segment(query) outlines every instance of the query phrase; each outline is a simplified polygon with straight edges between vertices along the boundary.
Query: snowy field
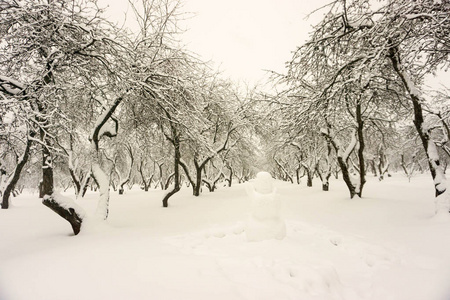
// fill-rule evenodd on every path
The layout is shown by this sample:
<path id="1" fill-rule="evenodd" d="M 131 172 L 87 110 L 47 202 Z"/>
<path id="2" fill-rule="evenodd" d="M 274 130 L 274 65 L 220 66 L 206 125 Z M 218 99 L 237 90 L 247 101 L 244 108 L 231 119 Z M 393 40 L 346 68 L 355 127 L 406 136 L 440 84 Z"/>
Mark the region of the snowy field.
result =
<path id="1" fill-rule="evenodd" d="M 73 236 L 70 224 L 40 203 L 36 194 L 24 194 L 14 199 L 10 209 L 0 211 L 0 300 L 202 299 L 301 299 L 450 300 L 450 221 L 446 216 L 442 218 L 433 217 L 434 207 L 432 182 L 428 174 L 413 177 L 410 183 L 405 177 L 399 174 L 380 182 L 370 177 L 362 199 L 349 199 L 346 188 L 341 181 L 331 181 L 330 192 L 321 192 L 320 182 L 316 179 L 312 188 L 277 181 L 278 195 L 282 201 L 282 214 L 287 226 L 287 236 L 282 240 L 269 240 L 258 242 L 247 242 L 244 230 L 251 206 L 243 184 L 221 189 L 213 193 L 206 192 L 197 198 L 191 196 L 191 189 L 186 188 L 170 199 L 169 208 L 161 208 L 162 191 L 156 190 L 146 193 L 139 190 L 128 191 L 122 196 L 112 193 L 110 216 L 106 224 L 95 224 L 87 222 L 78 236 Z M 79 202 L 85 209 L 92 212 L 96 204 L 96 194 L 92 193 Z"/>

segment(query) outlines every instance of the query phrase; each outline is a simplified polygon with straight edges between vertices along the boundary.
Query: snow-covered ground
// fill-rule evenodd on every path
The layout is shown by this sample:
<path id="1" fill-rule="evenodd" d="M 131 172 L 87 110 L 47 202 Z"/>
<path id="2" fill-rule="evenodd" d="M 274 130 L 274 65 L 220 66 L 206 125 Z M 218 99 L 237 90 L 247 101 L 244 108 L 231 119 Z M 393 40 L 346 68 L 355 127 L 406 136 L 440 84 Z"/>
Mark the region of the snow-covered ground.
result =
<path id="1" fill-rule="evenodd" d="M 73 236 L 70 225 L 40 202 L 35 194 L 24 194 L 14 199 L 11 209 L 0 211 L 0 300 L 179 299 L 363 299 L 450 300 L 450 219 L 434 217 L 433 186 L 429 174 L 413 177 L 410 183 L 400 174 L 379 182 L 372 177 L 366 186 L 363 199 L 350 200 L 342 181 L 331 181 L 330 192 L 321 192 L 318 179 L 311 188 L 280 182 L 276 183 L 288 234 L 283 240 L 268 240 L 257 242 L 247 242 L 244 228 L 252 206 L 242 184 L 193 197 L 190 189 L 184 189 L 170 200 L 170 208 L 162 208 L 161 201 L 164 192 L 132 190 L 122 196 L 112 193 L 110 216 L 105 225 L 86 222 L 79 236 Z M 95 211 L 97 195 L 92 193 L 78 203 L 91 213 Z"/>

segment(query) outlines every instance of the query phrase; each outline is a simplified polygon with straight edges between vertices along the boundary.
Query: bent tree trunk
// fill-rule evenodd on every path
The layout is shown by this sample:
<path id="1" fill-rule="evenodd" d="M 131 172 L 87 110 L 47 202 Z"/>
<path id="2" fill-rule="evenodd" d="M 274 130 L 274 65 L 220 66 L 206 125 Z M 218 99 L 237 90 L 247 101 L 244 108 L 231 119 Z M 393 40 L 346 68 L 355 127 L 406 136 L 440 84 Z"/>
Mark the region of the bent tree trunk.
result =
<path id="1" fill-rule="evenodd" d="M 56 197 L 53 193 L 53 170 L 51 158 L 51 155 L 47 147 L 50 143 L 41 129 L 41 139 L 44 143 L 42 153 L 43 151 L 43 178 L 42 183 L 40 186 L 40 198 L 43 198 L 42 203 L 70 223 L 75 236 L 80 232 L 84 213 L 71 199 L 63 199 L 60 197 Z"/>
<path id="2" fill-rule="evenodd" d="M 179 169 L 181 157 L 180 148 L 180 144 L 178 135 L 174 132 L 174 137 L 171 141 L 173 142 L 174 150 L 174 176 L 173 174 L 174 181 L 174 185 L 172 190 L 166 194 L 162 201 L 163 207 L 168 207 L 168 199 L 180 190 L 180 178 Z"/>
<path id="3" fill-rule="evenodd" d="M 18 161 L 16 166 L 13 172 L 7 182 L 4 190 L 2 196 L 2 201 L 1 208 L 4 209 L 8 209 L 9 207 L 9 201 L 11 193 L 14 189 L 20 177 L 21 172 L 28 160 L 31 146 L 32 142 L 32 140 L 28 137 L 27 139 L 26 146 L 23 153 L 21 157 Z M 35 133 L 30 133 L 30 136 L 33 137 Z"/>
<path id="4" fill-rule="evenodd" d="M 410 78 L 407 72 L 403 68 L 397 46 L 389 48 L 389 57 L 395 71 L 400 78 L 412 102 L 414 111 L 414 124 L 424 148 L 426 154 L 431 175 L 434 182 L 435 195 L 436 199 L 436 214 L 441 213 L 450 213 L 450 205 L 449 200 L 445 197 L 446 187 L 446 178 L 440 162 L 440 160 L 436 145 L 431 138 L 431 129 L 427 128 L 424 123 L 424 119 L 420 96 L 418 89 Z"/>
<path id="5" fill-rule="evenodd" d="M 352 180 L 349 170 L 349 167 L 347 161 L 349 156 L 354 149 L 356 145 L 356 132 L 352 132 L 352 139 L 350 143 L 347 147 L 344 153 L 342 150 L 342 147 L 338 141 L 334 139 L 334 135 L 329 132 L 329 129 L 325 129 L 321 132 L 325 137 L 331 144 L 335 150 L 337 156 L 338 164 L 342 173 L 343 179 L 349 191 L 351 200 L 357 195 L 361 198 L 361 190 L 356 188 L 356 184 Z"/>
<path id="6" fill-rule="evenodd" d="M 338 163 L 342 172 L 343 179 L 346 184 L 348 189 L 350 193 L 350 197 L 352 200 L 357 193 L 354 185 L 351 179 L 347 164 L 342 157 L 338 156 Z"/>
<path id="7" fill-rule="evenodd" d="M 114 112 L 123 99 L 123 97 L 118 97 L 110 107 L 101 115 L 97 118 L 96 124 L 89 139 L 91 143 L 91 155 L 93 160 L 91 168 L 92 172 L 92 176 L 98 187 L 100 193 L 96 213 L 96 218 L 106 220 L 109 213 L 109 204 L 110 188 L 108 175 L 100 168 L 100 162 L 99 141 L 103 136 L 112 137 L 110 138 L 117 136 L 118 126 L 118 121 L 112 116 Z M 107 127 L 102 130 L 102 128 L 109 120 L 113 121 L 115 126 L 113 127 Z"/>
<path id="8" fill-rule="evenodd" d="M 69 222 L 75 235 L 76 235 L 80 232 L 83 219 L 84 215 L 84 211 L 75 204 L 72 199 L 67 199 L 63 201 L 57 197 L 45 195 L 43 199 L 43 204 L 48 207 L 60 216 Z"/>

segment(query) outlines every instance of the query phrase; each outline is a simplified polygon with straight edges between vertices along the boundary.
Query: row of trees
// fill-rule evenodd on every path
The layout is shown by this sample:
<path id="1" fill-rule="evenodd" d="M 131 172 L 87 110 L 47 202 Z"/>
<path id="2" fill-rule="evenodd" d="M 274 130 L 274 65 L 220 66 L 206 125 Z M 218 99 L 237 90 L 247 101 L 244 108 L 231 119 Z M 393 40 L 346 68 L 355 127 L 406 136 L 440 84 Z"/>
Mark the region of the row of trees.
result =
<path id="1" fill-rule="evenodd" d="M 169 198 L 180 189 L 182 174 L 192 187 L 194 196 L 199 196 L 201 184 L 206 183 L 213 191 L 218 178 L 243 167 L 242 156 L 252 157 L 253 148 L 248 145 L 252 103 L 244 97 L 239 96 L 237 87 L 225 80 L 179 45 L 177 38 L 178 2 L 162 1 L 131 2 L 140 31 L 134 32 L 119 28 L 102 17 L 102 11 L 95 1 L 48 0 L 21 2 L 10 0 L 0 6 L 0 88 L 2 116 L 1 140 L 3 169 L 8 178 L 2 193 L 2 208 L 8 208 L 10 195 L 27 164 L 31 167 L 37 154 L 41 155 L 42 179 L 39 184 L 39 192 L 44 204 L 69 221 L 76 235 L 80 230 L 85 213 L 75 202 L 54 194 L 54 170 L 68 170 L 77 195 L 83 196 L 91 178 L 99 190 L 99 199 L 96 217 L 103 220 L 108 217 L 111 174 L 116 173 L 119 194 L 137 169 L 147 190 L 149 185 L 151 170 L 158 166 L 160 184 L 166 187 L 171 183 L 171 190 L 163 200 L 163 206 L 167 208 Z M 233 176 L 228 175 L 230 185 Z"/>
<path id="2" fill-rule="evenodd" d="M 449 63 L 450 3 L 446 1 L 422 0 L 418 1 L 392 0 L 379 3 L 363 0 L 337 0 L 326 6 L 328 10 L 323 19 L 313 30 L 308 41 L 297 49 L 287 65 L 287 72 L 276 76 L 283 92 L 266 99 L 282 124 L 282 136 L 279 141 L 278 152 L 284 157 L 296 147 L 295 157 L 291 161 L 297 160 L 309 176 L 314 169 L 319 174 L 326 188 L 333 160 L 338 165 L 351 197 L 362 195 L 368 167 L 375 171 L 377 164 L 380 175 L 384 173 L 388 164 L 387 152 L 397 150 L 396 159 L 402 158 L 402 167 L 407 165 L 404 152 L 407 147 L 397 147 L 419 140 L 412 160 L 424 153 L 428 163 L 427 167 L 433 177 L 436 200 L 436 211 L 449 213 L 450 206 L 446 191 L 446 182 L 441 155 L 448 159 L 449 123 L 448 93 L 428 93 L 423 87 L 424 80 L 438 70 L 447 68 Z M 401 138 L 401 133 L 407 133 L 411 118 L 415 129 L 415 136 L 409 141 Z M 280 169 L 282 164 L 276 160 L 276 164 Z"/>
<path id="3" fill-rule="evenodd" d="M 242 95 L 242 89 L 219 75 L 179 44 L 177 22 L 180 18 L 177 2 L 166 0 L 130 2 L 139 31 L 119 27 L 105 19 L 95 0 L 50 0 L 24 1 L 6 0 L 0 6 L 0 132 L 2 195 L 2 208 L 9 208 L 9 200 L 19 181 L 36 184 L 36 174 L 40 173 L 39 196 L 45 204 L 70 223 L 76 235 L 80 230 L 86 213 L 75 202 L 53 193 L 56 183 L 71 180 L 78 198 L 83 196 L 89 185 L 98 187 L 99 197 L 96 218 L 108 218 L 110 186 L 114 186 L 122 194 L 127 183 L 139 181 L 145 191 L 156 181 L 162 189 L 170 189 L 161 203 L 167 208 L 171 196 L 179 191 L 182 182 L 189 183 L 195 196 L 200 196 L 202 185 L 213 191 L 220 180 L 232 184 L 233 180 L 246 181 L 255 170 L 270 168 L 276 177 L 298 183 L 301 176 L 307 176 L 307 185 L 311 186 L 314 175 L 320 177 L 324 191 L 329 189 L 329 177 L 340 172 L 351 196 L 361 197 L 369 169 L 383 179 L 390 165 L 397 165 L 407 171 L 413 169 L 412 163 L 425 156 L 435 184 L 436 212 L 448 212 L 450 208 L 446 197 L 445 178 L 441 156 L 450 154 L 448 143 L 450 137 L 448 95 L 444 93 L 425 94 L 422 85 L 425 77 L 448 64 L 449 2 L 422 0 L 418 1 L 392 0 L 374 6 L 371 2 L 362 0 L 336 0 L 327 6 L 328 12 L 312 33 L 309 41 L 297 49 L 287 65 L 287 73 L 275 76 L 278 94 L 270 96 L 252 92 Z"/>

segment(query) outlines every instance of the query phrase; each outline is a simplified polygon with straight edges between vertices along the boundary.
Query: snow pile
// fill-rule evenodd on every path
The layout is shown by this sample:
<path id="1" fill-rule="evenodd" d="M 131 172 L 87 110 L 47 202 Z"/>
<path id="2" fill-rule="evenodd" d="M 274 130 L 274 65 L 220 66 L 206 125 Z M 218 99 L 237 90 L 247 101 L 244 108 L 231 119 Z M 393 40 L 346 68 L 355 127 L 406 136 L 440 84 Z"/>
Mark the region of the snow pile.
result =
<path id="1" fill-rule="evenodd" d="M 250 216 L 245 230 L 248 241 L 260 241 L 274 238 L 280 240 L 286 236 L 286 229 L 285 224 L 280 215 L 281 205 L 281 201 L 276 194 L 276 190 L 273 185 L 273 180 L 270 174 L 266 172 L 259 172 L 254 181 L 247 184 L 247 192 L 252 201 L 252 212 Z"/>

